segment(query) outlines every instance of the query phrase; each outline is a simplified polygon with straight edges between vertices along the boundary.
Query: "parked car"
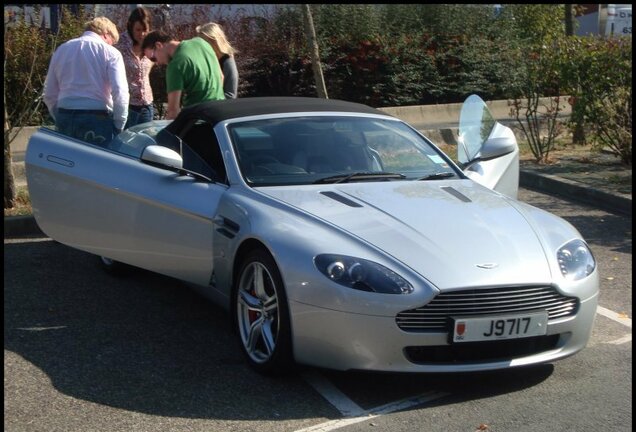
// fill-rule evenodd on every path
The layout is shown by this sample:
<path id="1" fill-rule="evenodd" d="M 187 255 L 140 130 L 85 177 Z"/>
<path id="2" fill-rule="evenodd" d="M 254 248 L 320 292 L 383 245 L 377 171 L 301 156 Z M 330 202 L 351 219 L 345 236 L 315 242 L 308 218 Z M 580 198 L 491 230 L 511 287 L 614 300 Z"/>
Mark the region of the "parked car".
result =
<path id="1" fill-rule="evenodd" d="M 269 97 L 207 102 L 184 109 L 174 121 L 154 121 L 125 130 L 105 149 L 42 128 L 31 137 L 26 154 L 26 173 L 34 214 L 40 229 L 58 242 L 99 256 L 107 270 L 135 266 L 184 281 L 228 309 L 241 347 L 249 364 L 262 373 L 284 372 L 294 362 L 328 368 L 410 372 L 458 372 L 490 370 L 552 362 L 583 350 L 590 336 L 597 305 L 599 278 L 594 258 L 582 236 L 565 220 L 517 200 L 519 166 L 517 141 L 511 130 L 495 121 L 480 97 L 470 96 L 461 110 L 457 163 L 413 127 L 372 107 L 343 101 L 312 98 Z"/>

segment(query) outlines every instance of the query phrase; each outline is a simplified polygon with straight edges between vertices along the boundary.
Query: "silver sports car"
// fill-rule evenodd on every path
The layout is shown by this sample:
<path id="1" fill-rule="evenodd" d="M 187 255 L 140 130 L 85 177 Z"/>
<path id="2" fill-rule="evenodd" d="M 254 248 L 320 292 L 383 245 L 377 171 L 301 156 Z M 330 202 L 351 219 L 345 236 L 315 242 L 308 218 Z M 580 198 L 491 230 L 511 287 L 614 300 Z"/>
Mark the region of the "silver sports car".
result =
<path id="1" fill-rule="evenodd" d="M 583 350 L 590 336 L 597 306 L 599 278 L 594 257 L 579 232 L 564 220 L 517 200 L 519 166 L 517 142 L 512 131 L 494 120 L 481 98 L 471 95 L 462 108 L 456 163 L 412 126 L 369 106 L 335 100 L 285 97 L 250 98 L 208 102 L 184 109 L 174 121 L 153 121 L 129 129 L 104 148 L 78 141 L 44 128 L 32 135 L 26 155 L 27 180 L 35 218 L 46 235 L 68 246 L 97 255 L 108 270 L 142 268 L 182 280 L 227 308 L 248 363 L 263 374 L 285 371 L 294 362 L 328 368 L 410 372 L 456 372 L 489 370 L 552 362 Z"/>

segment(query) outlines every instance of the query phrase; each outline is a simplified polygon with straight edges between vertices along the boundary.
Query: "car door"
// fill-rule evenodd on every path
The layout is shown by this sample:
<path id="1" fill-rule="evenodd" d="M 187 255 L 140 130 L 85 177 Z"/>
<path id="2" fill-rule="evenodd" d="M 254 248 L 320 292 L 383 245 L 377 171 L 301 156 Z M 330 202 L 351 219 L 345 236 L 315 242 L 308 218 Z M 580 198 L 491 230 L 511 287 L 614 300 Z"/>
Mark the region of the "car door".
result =
<path id="1" fill-rule="evenodd" d="M 460 115 L 457 152 L 460 165 L 467 176 L 478 183 L 516 199 L 518 194 L 519 176 L 519 150 L 515 135 L 511 129 L 496 121 L 493 117 L 485 102 L 477 95 L 472 95 L 467 98 L 462 107 Z"/>
<path id="2" fill-rule="evenodd" d="M 64 244 L 98 255 L 194 283 L 208 285 L 212 274 L 213 222 L 220 199 L 228 186 L 201 180 L 142 162 L 140 158 L 88 144 L 42 128 L 31 137 L 26 154 L 26 177 L 35 217 L 40 228 L 50 237 Z"/>

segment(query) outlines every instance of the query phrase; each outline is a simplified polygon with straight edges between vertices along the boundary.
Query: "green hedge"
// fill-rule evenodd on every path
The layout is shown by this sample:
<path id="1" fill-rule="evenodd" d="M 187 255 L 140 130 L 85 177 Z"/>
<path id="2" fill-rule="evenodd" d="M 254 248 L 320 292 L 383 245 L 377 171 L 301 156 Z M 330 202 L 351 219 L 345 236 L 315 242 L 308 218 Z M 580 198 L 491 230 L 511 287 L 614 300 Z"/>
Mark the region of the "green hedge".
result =
<path id="1" fill-rule="evenodd" d="M 441 5 L 312 5 L 325 80 L 329 97 L 361 102 L 377 107 L 459 102 L 474 92 L 486 99 L 507 99 L 516 96 L 527 78 L 524 69 L 537 41 L 562 40 L 562 5 L 505 5 L 503 12 L 496 16 L 491 6 Z M 316 96 L 316 93 L 300 8 L 292 5 L 281 5 L 270 16 L 256 17 L 236 16 L 221 22 L 238 52 L 236 59 L 240 75 L 239 97 L 278 95 Z M 53 48 L 65 40 L 81 34 L 84 18 L 65 15 L 60 35 L 51 35 L 37 29 L 22 26 L 5 29 L 5 98 L 13 125 L 21 122 L 19 112 L 32 105 L 41 93 L 46 70 Z M 620 41 L 620 49 L 611 48 L 618 42 L 611 40 L 572 39 L 567 49 L 560 49 L 566 57 L 556 60 L 562 71 L 556 76 L 561 81 L 557 87 L 564 95 L 570 88 L 589 89 L 591 81 L 598 85 L 598 73 L 613 74 L 607 83 L 611 89 L 616 81 L 631 92 L 631 38 Z M 165 102 L 164 69 L 159 67 L 151 75 L 157 104 Z M 191 16 L 188 24 L 176 29 L 177 39 L 193 37 L 196 25 L 206 21 L 205 17 Z M 47 122 L 46 109 L 41 108 L 30 124 Z M 538 81 L 539 92 L 548 95 L 556 87 Z M 607 98 L 607 92 L 595 93 L 591 98 Z M 596 65 L 586 74 L 582 72 L 592 63 Z M 625 57 L 626 49 L 630 52 L 628 65 Z M 616 70 L 602 65 L 620 65 Z"/>

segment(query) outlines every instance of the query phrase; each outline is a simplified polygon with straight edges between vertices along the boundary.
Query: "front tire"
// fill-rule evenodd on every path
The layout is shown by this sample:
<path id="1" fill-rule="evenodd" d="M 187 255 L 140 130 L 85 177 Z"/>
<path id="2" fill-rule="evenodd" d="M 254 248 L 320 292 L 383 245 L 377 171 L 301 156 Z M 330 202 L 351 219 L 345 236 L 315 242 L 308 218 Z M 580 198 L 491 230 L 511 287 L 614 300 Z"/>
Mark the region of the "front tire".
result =
<path id="1" fill-rule="evenodd" d="M 288 304 L 280 273 L 271 255 L 265 251 L 260 249 L 250 252 L 240 265 L 240 269 L 235 279 L 232 302 L 235 326 L 242 351 L 246 357 L 250 366 L 260 373 L 268 375 L 280 375 L 288 372 L 293 362 L 290 324 Z"/>

